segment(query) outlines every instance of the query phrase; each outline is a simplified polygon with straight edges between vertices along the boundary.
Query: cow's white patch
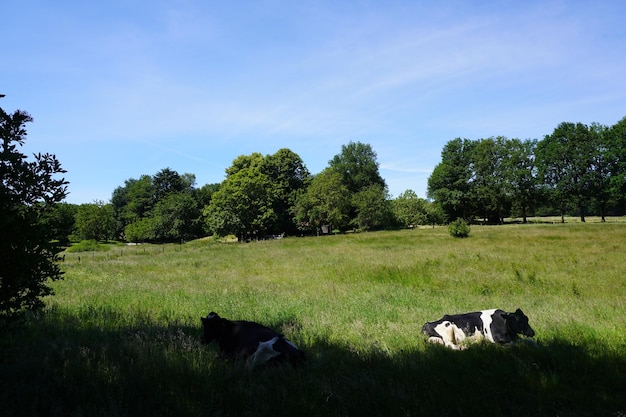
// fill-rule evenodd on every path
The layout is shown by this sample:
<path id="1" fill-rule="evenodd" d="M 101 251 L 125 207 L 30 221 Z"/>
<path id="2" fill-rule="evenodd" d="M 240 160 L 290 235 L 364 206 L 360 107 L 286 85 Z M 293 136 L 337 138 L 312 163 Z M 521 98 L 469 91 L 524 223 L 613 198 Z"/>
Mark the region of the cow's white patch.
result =
<path id="1" fill-rule="evenodd" d="M 264 342 L 260 342 L 255 352 L 250 358 L 247 365 L 251 368 L 264 363 L 268 361 L 272 358 L 280 355 L 280 353 L 275 351 L 273 347 L 279 338 L 277 335 L 276 337 Z"/>
<path id="2" fill-rule="evenodd" d="M 443 321 L 434 328 L 435 332 L 440 335 L 442 341 L 445 346 L 456 350 L 460 348 L 460 344 L 465 340 L 466 336 L 463 331 L 459 328 L 453 323 L 449 321 Z"/>
<path id="3" fill-rule="evenodd" d="M 496 310 L 497 309 L 492 309 L 488 310 L 482 310 L 480 318 L 483 324 L 483 334 L 487 340 L 493 343 L 494 341 L 491 329 L 491 324 L 493 320 L 493 316 Z"/>
<path id="4" fill-rule="evenodd" d="M 216 317 L 217 315 L 217 314 L 213 312 L 207 315 L 207 319 L 212 319 Z"/>

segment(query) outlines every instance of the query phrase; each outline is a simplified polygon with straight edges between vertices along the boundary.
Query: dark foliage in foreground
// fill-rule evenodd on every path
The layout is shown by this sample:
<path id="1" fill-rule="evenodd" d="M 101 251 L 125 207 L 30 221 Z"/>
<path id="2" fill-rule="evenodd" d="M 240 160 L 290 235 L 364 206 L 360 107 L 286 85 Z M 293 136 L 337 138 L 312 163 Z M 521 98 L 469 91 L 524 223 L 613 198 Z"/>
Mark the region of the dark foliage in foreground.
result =
<path id="1" fill-rule="evenodd" d="M 52 240 L 54 232 L 43 220 L 53 206 L 65 197 L 67 181 L 55 178 L 57 174 L 65 172 L 54 155 L 46 154 L 36 154 L 33 161 L 28 161 L 26 156 L 19 151 L 19 147 L 23 145 L 26 137 L 25 124 L 33 120 L 28 113 L 19 110 L 9 114 L 0 108 L 0 199 L 0 282 L 0 319 L 11 317 L 26 309 L 34 309 L 44 306 L 40 298 L 51 293 L 46 281 L 60 279 L 62 274 L 58 266 L 55 262 L 57 253 L 61 250 Z"/>

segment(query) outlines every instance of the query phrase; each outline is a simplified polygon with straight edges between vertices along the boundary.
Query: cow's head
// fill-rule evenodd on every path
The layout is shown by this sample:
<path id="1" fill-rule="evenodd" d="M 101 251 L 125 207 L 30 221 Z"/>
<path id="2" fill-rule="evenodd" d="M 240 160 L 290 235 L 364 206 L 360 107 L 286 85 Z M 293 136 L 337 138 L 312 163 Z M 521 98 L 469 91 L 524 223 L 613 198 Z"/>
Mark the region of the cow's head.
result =
<path id="1" fill-rule="evenodd" d="M 200 343 L 207 344 L 219 338 L 223 331 L 225 319 L 221 318 L 217 313 L 212 312 L 206 317 L 201 317 L 201 321 L 203 325 L 203 333 L 200 339 Z"/>
<path id="2" fill-rule="evenodd" d="M 521 334 L 528 337 L 534 337 L 535 333 L 533 329 L 529 325 L 529 320 L 527 316 L 519 308 L 513 313 L 506 313 L 504 316 L 507 326 L 507 327 L 511 333 L 516 335 Z"/>

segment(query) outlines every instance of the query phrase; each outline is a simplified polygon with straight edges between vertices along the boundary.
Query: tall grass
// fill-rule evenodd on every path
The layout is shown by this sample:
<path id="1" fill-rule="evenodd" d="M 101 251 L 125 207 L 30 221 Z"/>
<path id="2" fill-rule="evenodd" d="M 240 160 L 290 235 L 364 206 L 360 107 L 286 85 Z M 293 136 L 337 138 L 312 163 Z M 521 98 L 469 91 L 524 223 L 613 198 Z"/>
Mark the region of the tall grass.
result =
<path id="1" fill-rule="evenodd" d="M 208 239 L 182 245 L 117 247 L 105 252 L 65 254 L 65 280 L 53 283 L 57 294 L 47 300 L 48 308 L 2 338 L 0 409 L 8 415 L 177 415 L 317 415 L 480 415 L 507 416 L 598 415 L 621 416 L 626 412 L 626 340 L 625 336 L 626 266 L 623 249 L 626 238 L 626 223 L 588 224 L 474 226 L 468 239 L 453 239 L 444 228 L 263 241 L 246 244 L 222 244 Z M 282 367 L 249 371 L 240 364 L 221 361 L 214 346 L 199 345 L 200 317 L 213 310 L 228 318 L 255 320 L 281 330 L 307 353 L 307 364 L 301 368 Z M 477 345 L 460 353 L 427 344 L 420 332 L 423 323 L 445 314 L 491 308 L 523 308 L 537 334 L 537 343 L 507 347 Z"/>

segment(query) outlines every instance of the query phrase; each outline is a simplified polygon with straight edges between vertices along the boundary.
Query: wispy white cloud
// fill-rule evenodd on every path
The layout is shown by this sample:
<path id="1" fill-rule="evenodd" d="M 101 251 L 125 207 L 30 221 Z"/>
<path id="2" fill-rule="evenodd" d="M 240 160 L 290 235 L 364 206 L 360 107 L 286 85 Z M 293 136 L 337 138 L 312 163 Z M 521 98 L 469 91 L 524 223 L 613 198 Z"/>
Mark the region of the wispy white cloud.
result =
<path id="1" fill-rule="evenodd" d="M 437 162 L 443 144 L 456 137 L 476 138 L 497 135 L 540 138 L 563 120 L 614 123 L 621 118 L 626 107 L 626 59 L 621 52 L 626 36 L 622 20 L 626 7 L 619 2 L 531 2 L 518 5 L 504 2 L 376 3 L 254 1 L 241 5 L 184 0 L 128 3 L 123 1 L 78 4 L 61 0 L 52 6 L 41 0 L 9 1 L 3 7 L 18 18 L 2 24 L 0 35 L 22 33 L 24 44 L 8 44 L 5 56 L 15 57 L 12 63 L 0 62 L 0 83 L 7 81 L 14 91 L 6 91 L 35 116 L 33 143 L 39 146 L 38 137 L 50 138 L 67 158 L 84 158 L 80 151 L 85 145 L 123 147 L 134 159 L 150 148 L 153 163 L 198 168 L 198 178 L 219 178 L 235 156 L 248 150 L 266 152 L 289 146 L 302 153 L 306 164 L 321 169 L 350 139 L 371 143 L 392 188 L 424 189 L 427 176 Z M 74 186 L 86 187 L 96 180 L 81 172 Z M 149 172 L 123 172 L 126 178 Z M 28 19 L 18 17 L 25 7 L 29 12 Z M 164 168 L 146 165 L 143 170 Z"/>

